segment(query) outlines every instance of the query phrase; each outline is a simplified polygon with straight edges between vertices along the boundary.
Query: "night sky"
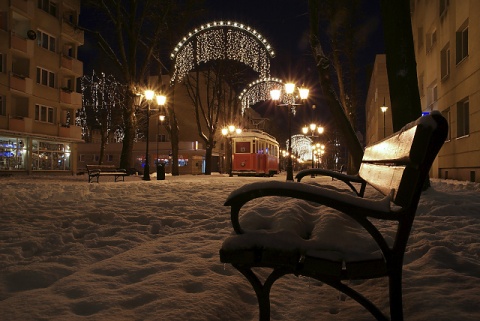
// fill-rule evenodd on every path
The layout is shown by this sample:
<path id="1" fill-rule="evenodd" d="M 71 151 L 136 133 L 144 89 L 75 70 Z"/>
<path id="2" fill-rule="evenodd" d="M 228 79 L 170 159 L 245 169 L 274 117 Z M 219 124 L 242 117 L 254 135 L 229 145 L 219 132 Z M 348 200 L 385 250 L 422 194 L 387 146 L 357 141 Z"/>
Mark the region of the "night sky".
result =
<path id="1" fill-rule="evenodd" d="M 265 37 L 273 47 L 277 55 L 271 62 L 271 76 L 280 78 L 285 81 L 294 80 L 298 83 L 305 83 L 311 90 L 307 106 L 300 107 L 294 121 L 292 128 L 297 127 L 300 134 L 300 127 L 312 121 L 320 122 L 328 126 L 333 127 L 328 109 L 322 101 L 321 91 L 318 85 L 318 75 L 310 49 L 308 37 L 308 26 L 309 22 L 307 1 L 275 0 L 248 0 L 236 1 L 214 0 L 205 0 L 202 13 L 197 20 L 188 23 L 192 29 L 203 23 L 219 20 L 227 20 L 236 21 L 253 27 Z M 370 72 L 376 54 L 384 53 L 382 26 L 379 5 L 379 1 L 363 0 L 362 9 L 358 14 L 362 24 L 359 29 L 359 38 L 364 38 L 364 44 L 356 58 L 360 72 L 359 82 L 361 90 L 361 95 L 359 119 L 359 130 L 364 131 L 364 107 Z M 91 74 L 92 69 L 97 70 L 100 64 L 107 73 L 112 71 L 109 63 L 104 61 L 96 53 L 98 49 L 86 32 L 85 37 L 85 45 L 79 49 L 79 57 L 84 63 L 84 74 Z M 284 122 L 286 113 L 265 102 L 254 107 L 259 113 L 275 122 Z M 96 13 L 83 7 L 79 24 L 92 28 L 105 28 L 104 22 L 99 24 Z M 322 44 L 328 52 L 327 41 L 322 41 Z M 163 63 L 169 68 L 171 63 L 169 59 Z M 166 48 L 166 52 L 171 52 L 174 48 Z M 312 112 L 311 105 L 316 105 L 316 109 Z M 179 39 L 183 36 L 179 33 Z"/>

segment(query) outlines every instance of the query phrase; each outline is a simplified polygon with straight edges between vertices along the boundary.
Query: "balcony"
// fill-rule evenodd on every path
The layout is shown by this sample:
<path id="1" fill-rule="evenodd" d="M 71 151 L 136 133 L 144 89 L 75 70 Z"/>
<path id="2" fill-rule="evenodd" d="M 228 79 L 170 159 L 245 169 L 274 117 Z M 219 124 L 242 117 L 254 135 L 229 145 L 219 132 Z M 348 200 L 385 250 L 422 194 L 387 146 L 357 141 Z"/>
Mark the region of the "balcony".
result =
<path id="1" fill-rule="evenodd" d="M 71 57 L 63 55 L 61 55 L 61 67 L 71 71 L 77 76 L 79 77 L 83 75 L 83 62 Z"/>
<path id="2" fill-rule="evenodd" d="M 10 6 L 13 8 L 15 8 L 25 13 L 30 16 L 33 14 L 33 3 L 32 1 L 18 0 L 10 0 Z"/>
<path id="3" fill-rule="evenodd" d="M 82 138 L 82 132 L 81 127 L 77 126 L 63 127 L 65 126 L 59 126 L 59 129 L 58 136 L 62 137 L 75 139 L 78 140 Z"/>
<path id="4" fill-rule="evenodd" d="M 81 106 L 82 100 L 82 95 L 79 93 L 61 89 L 60 92 L 60 102 L 62 103 L 74 105 Z"/>
<path id="5" fill-rule="evenodd" d="M 84 43 L 84 31 L 78 28 L 79 27 L 66 20 L 67 19 L 62 19 L 61 31 L 62 35 L 62 36 L 66 36 L 71 39 L 75 41 L 78 45 L 83 45 Z"/>
<path id="6" fill-rule="evenodd" d="M 32 94 L 32 83 L 33 85 L 32 79 L 29 78 L 22 75 L 14 74 L 16 73 L 11 73 L 10 76 L 10 89 L 16 90 L 27 94 Z"/>
<path id="7" fill-rule="evenodd" d="M 14 32 L 11 33 L 10 42 L 10 48 L 17 51 L 29 56 L 33 55 L 33 53 L 34 41 L 30 40 L 27 39 L 18 35 Z"/>
<path id="8" fill-rule="evenodd" d="M 27 117 L 12 117 L 14 118 L 9 118 L 9 122 L 8 129 L 11 131 L 30 133 L 32 132 L 32 119 Z"/>

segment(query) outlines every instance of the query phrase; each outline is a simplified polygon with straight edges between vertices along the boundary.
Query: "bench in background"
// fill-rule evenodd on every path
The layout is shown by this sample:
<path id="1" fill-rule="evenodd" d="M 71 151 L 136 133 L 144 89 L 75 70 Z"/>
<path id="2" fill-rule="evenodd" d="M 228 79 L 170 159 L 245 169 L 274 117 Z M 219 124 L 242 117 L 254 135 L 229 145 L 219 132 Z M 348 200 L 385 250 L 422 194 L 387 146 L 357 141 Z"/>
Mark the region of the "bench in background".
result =
<path id="1" fill-rule="evenodd" d="M 358 174 L 352 175 L 320 169 L 308 169 L 300 172 L 297 176 L 298 182 L 282 182 L 278 181 L 260 182 L 246 185 L 231 193 L 224 204 L 231 207 L 231 220 L 235 234 L 225 240 L 220 251 L 220 260 L 224 263 L 230 263 L 248 279 L 256 294 L 259 305 L 259 320 L 270 320 L 270 290 L 276 280 L 287 274 L 300 275 L 313 278 L 332 286 L 355 300 L 365 308 L 378 320 L 403 320 L 402 285 L 402 274 L 404 254 L 422 190 L 432 164 L 446 138 L 448 127 L 447 122 L 437 111 L 407 125 L 400 131 L 366 148 Z M 311 248 L 315 235 L 298 233 L 275 242 L 271 238 L 272 233 L 256 233 L 251 230 L 246 231 L 242 228 L 239 216 L 241 208 L 248 202 L 267 196 L 276 196 L 300 199 L 329 207 L 345 214 L 359 224 L 371 237 L 379 248 L 375 257 L 360 250 L 360 244 L 349 245 L 343 252 L 336 249 L 331 251 L 327 248 Z M 364 280 L 387 276 L 389 287 L 390 318 L 368 299 L 349 284 L 349 280 Z M 320 186 L 300 182 L 302 177 L 313 175 L 329 175 L 347 184 L 354 193 L 344 193 Z M 253 269 L 259 267 L 270 268 L 272 273 L 262 282 Z M 366 186 L 372 187 L 379 191 L 379 199 L 363 198 Z M 382 224 L 382 231 L 387 227 L 390 237 L 394 231 L 393 244 L 389 244 L 388 239 L 380 230 L 378 222 Z M 352 258 L 351 249 L 356 255 Z M 316 227 L 310 227 L 313 233 Z"/>
<path id="2" fill-rule="evenodd" d="M 116 183 L 117 179 L 121 177 L 124 182 L 124 176 L 128 176 L 127 170 L 118 168 L 114 165 L 86 165 L 88 176 L 88 183 L 92 182 L 92 179 L 96 178 L 98 184 L 100 176 L 113 176 L 115 180 Z"/>

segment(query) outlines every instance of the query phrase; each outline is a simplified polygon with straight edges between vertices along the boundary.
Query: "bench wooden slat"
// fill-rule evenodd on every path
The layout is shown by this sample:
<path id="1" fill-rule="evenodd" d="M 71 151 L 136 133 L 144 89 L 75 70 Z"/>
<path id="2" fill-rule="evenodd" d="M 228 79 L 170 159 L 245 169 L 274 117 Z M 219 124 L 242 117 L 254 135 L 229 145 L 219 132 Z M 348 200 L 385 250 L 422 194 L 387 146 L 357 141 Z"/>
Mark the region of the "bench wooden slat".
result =
<path id="1" fill-rule="evenodd" d="M 395 134 L 385 139 L 374 145 L 366 147 L 363 156 L 362 162 L 380 162 L 384 163 L 395 162 L 395 163 L 402 162 L 408 162 L 410 159 L 410 154 L 417 127 L 415 126 L 407 130 L 398 134 Z"/>

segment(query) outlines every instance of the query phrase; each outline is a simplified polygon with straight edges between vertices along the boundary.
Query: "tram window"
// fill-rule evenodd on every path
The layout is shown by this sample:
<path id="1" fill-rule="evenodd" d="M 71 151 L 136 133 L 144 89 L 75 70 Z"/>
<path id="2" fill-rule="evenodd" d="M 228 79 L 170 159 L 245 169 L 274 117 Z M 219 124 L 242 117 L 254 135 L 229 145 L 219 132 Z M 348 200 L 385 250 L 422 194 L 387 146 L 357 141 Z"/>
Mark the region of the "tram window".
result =
<path id="1" fill-rule="evenodd" d="M 250 153 L 250 142 L 236 142 L 235 147 L 235 152 L 238 153 Z"/>

